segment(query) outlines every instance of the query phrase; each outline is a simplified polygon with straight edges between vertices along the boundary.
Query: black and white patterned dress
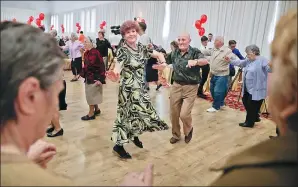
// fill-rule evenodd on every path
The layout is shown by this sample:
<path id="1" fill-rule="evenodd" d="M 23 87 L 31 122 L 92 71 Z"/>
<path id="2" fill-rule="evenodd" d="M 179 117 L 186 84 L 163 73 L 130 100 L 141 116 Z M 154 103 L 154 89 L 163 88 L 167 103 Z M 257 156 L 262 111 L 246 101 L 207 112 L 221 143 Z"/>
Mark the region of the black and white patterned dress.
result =
<path id="1" fill-rule="evenodd" d="M 147 59 L 149 60 L 151 51 L 145 46 L 139 43 L 137 45 L 137 50 L 130 48 L 125 42 L 122 47 L 117 50 L 117 62 L 121 69 L 120 72 L 120 81 L 118 99 L 117 111 L 117 115 L 116 119 L 114 123 L 112 134 L 112 139 L 116 145 L 122 145 L 127 143 L 135 137 L 141 134 L 145 131 L 151 131 L 149 132 L 165 130 L 169 128 L 167 124 L 162 120 L 161 120 L 151 102 L 148 94 L 145 89 L 144 76 L 144 72 Z"/>

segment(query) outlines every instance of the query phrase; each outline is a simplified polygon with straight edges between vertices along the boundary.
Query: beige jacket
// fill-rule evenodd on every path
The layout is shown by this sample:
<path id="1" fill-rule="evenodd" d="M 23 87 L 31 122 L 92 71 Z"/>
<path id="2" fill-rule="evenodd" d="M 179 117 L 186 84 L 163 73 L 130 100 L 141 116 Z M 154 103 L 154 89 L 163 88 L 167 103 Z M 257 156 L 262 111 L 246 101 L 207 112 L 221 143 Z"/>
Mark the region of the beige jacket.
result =
<path id="1" fill-rule="evenodd" d="M 225 46 L 223 46 L 219 49 L 214 48 L 212 49 L 202 50 L 202 52 L 207 58 L 209 62 L 210 66 L 210 71 L 212 75 L 219 76 L 225 76 L 229 75 L 229 63 L 224 60 L 226 59 L 223 59 L 227 56 L 231 58 L 233 60 L 237 60 L 238 58 L 237 56 L 232 53 L 231 49 Z"/>
<path id="2" fill-rule="evenodd" d="M 1 186 L 75 186 L 70 180 L 59 177 L 40 167 L 36 164 L 29 160 L 26 156 L 12 153 L 5 153 L 1 152 Z"/>

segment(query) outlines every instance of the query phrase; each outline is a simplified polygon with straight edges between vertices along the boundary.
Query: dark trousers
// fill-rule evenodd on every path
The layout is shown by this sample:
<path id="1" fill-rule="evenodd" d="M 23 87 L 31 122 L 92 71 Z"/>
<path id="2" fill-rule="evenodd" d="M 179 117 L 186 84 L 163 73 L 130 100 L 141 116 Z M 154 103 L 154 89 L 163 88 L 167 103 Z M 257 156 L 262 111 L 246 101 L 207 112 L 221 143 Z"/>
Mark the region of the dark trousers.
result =
<path id="1" fill-rule="evenodd" d="M 80 58 L 75 58 L 74 60 L 72 59 L 71 63 L 71 67 L 73 75 L 79 75 L 82 70 L 82 57 L 78 57 Z"/>
<path id="2" fill-rule="evenodd" d="M 63 80 L 64 85 L 64 89 L 60 92 L 59 97 L 59 110 L 66 110 L 67 106 L 65 98 L 66 98 L 66 82 L 67 81 Z"/>
<path id="3" fill-rule="evenodd" d="M 203 92 L 203 87 L 206 82 L 207 81 L 210 70 L 210 65 L 208 64 L 200 67 L 202 70 L 201 78 L 197 94 L 202 94 Z"/>
<path id="4" fill-rule="evenodd" d="M 246 91 L 244 91 L 244 94 L 242 99 L 244 107 L 245 107 L 247 113 L 246 114 L 246 118 L 245 123 L 246 123 L 253 126 L 259 116 L 259 114 L 260 108 L 262 104 L 264 99 L 257 101 L 252 100 L 252 95 L 250 94 Z"/>

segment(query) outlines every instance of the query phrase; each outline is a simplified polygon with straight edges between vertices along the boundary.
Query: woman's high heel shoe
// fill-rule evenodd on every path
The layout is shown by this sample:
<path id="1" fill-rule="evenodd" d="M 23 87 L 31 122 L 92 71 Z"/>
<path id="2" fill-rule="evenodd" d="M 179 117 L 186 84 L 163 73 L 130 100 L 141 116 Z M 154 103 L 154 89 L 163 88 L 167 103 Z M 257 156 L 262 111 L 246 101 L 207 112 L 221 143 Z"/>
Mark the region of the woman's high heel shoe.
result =
<path id="1" fill-rule="evenodd" d="M 138 147 L 141 148 L 143 148 L 142 142 L 137 138 L 139 137 L 134 137 L 133 143 Z"/>
<path id="2" fill-rule="evenodd" d="M 53 137 L 62 136 L 64 134 L 64 130 L 61 128 L 57 133 L 53 134 L 53 132 L 49 133 L 47 133 L 47 137 Z"/>
<path id="3" fill-rule="evenodd" d="M 113 153 L 119 157 L 123 159 L 130 159 L 132 158 L 130 154 L 124 150 L 126 149 L 122 148 L 124 147 L 122 146 L 115 145 L 113 148 Z"/>

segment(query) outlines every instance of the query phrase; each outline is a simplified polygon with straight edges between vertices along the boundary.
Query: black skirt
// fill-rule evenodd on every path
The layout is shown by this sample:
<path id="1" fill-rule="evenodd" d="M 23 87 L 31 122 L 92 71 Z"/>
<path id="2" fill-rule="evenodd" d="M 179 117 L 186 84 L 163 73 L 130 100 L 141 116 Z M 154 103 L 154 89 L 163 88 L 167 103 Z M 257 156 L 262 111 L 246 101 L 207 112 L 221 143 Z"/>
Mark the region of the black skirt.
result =
<path id="1" fill-rule="evenodd" d="M 146 80 L 147 82 L 151 82 L 158 81 L 158 70 L 152 68 L 153 65 L 156 64 L 157 64 L 157 59 L 153 58 L 150 58 L 147 63 L 146 68 Z"/>

